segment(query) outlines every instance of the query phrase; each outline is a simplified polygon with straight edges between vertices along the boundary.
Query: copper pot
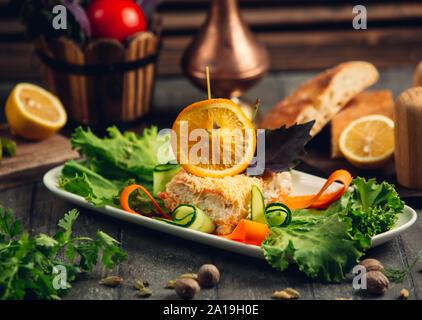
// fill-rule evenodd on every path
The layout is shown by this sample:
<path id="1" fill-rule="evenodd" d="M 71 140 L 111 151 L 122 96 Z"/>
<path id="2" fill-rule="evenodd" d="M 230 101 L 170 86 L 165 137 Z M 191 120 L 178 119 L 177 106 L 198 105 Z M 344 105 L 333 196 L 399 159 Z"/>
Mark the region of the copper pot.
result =
<path id="1" fill-rule="evenodd" d="M 254 36 L 240 15 L 237 0 L 212 0 L 206 21 L 201 27 L 196 36 L 184 53 L 182 61 L 182 67 L 191 81 L 202 89 L 206 88 L 206 76 L 205 67 L 208 66 L 210 71 L 211 87 L 214 94 L 219 97 L 237 97 L 253 86 L 264 77 L 268 70 L 270 60 L 266 48 Z"/>

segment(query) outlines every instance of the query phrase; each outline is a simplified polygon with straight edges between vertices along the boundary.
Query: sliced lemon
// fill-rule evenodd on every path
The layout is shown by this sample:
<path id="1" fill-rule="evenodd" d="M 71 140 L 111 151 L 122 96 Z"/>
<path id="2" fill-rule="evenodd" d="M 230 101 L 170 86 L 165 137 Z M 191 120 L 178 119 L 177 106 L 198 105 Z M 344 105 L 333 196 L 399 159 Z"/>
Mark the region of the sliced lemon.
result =
<path id="1" fill-rule="evenodd" d="M 351 163 L 357 167 L 365 169 L 372 169 L 379 168 L 383 166 L 392 159 L 394 151 L 394 122 L 388 117 L 381 115 L 371 115 L 362 117 L 350 123 L 342 132 L 339 139 L 339 147 L 345 158 Z"/>
<path id="2" fill-rule="evenodd" d="M 255 130 L 251 122 L 238 106 L 233 101 L 226 99 L 211 99 L 197 102 L 185 108 L 178 116 L 173 125 L 173 130 L 172 145 L 179 162 L 186 171 L 201 177 L 222 177 L 235 175 L 245 170 L 253 158 L 256 146 L 256 135 Z"/>
<path id="3" fill-rule="evenodd" d="M 63 127 L 67 120 L 66 112 L 62 104 L 58 98 L 46 90 L 38 86 L 27 83 L 19 83 L 12 91 L 7 100 L 5 110 L 7 119 L 12 133 L 27 139 L 36 140 L 47 138 L 55 133 Z"/>

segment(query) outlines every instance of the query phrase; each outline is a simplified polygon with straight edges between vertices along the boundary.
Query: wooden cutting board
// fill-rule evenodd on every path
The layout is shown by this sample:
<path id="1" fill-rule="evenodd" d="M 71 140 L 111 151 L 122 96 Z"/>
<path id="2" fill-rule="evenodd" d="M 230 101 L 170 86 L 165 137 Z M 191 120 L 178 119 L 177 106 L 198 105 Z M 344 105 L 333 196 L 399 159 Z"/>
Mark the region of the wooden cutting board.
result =
<path id="1" fill-rule="evenodd" d="M 51 168 L 61 164 L 70 158 L 76 158 L 79 156 L 77 152 L 71 149 L 71 144 L 69 139 L 59 134 L 50 137 L 44 140 L 38 141 L 32 141 L 21 139 L 11 135 L 8 125 L 0 125 L 0 137 L 8 138 L 14 140 L 17 145 L 17 153 L 15 157 L 3 157 L 0 167 L 0 190 L 12 187 L 17 185 L 29 183 L 36 181 L 41 180 L 44 173 Z"/>

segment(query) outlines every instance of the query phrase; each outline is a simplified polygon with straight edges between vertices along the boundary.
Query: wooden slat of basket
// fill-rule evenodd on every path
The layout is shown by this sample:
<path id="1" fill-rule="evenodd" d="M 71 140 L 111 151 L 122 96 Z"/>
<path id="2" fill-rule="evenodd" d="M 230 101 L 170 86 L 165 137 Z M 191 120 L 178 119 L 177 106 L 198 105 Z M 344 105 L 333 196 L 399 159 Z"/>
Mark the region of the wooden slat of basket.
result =
<path id="1" fill-rule="evenodd" d="M 124 76 L 124 86 L 122 116 L 122 121 L 131 121 L 145 114 L 149 109 L 149 103 L 151 95 L 151 91 L 154 80 L 154 62 L 148 65 L 135 70 L 126 72 Z M 133 61 L 144 58 L 155 53 L 157 49 L 157 38 L 151 31 L 137 33 L 131 38 L 125 52 L 125 62 Z"/>
<path id="2" fill-rule="evenodd" d="M 135 113 L 135 117 L 140 117 L 143 113 L 143 100 L 145 84 L 145 68 L 138 68 L 136 71 L 136 78 Z M 149 32 L 143 32 L 139 34 L 139 38 L 137 42 L 137 55 L 138 59 L 146 57 L 146 41 L 149 36 Z"/>
<path id="3" fill-rule="evenodd" d="M 64 106 L 71 111 L 72 118 L 82 123 L 87 123 L 89 120 L 89 107 L 88 98 L 86 90 L 86 78 L 87 77 L 68 73 L 63 75 L 65 88 L 62 89 L 69 91 L 69 99 L 68 104 Z M 84 54 L 78 45 L 73 41 L 67 38 L 62 37 L 62 38 L 57 39 L 58 57 L 64 61 L 77 65 L 85 65 L 85 59 Z"/>
<path id="4" fill-rule="evenodd" d="M 50 68 L 43 64 L 41 64 L 40 68 L 41 70 L 43 82 L 43 86 L 56 95 L 58 94 L 56 84 L 56 80 L 54 74 L 54 73 Z M 42 36 L 40 36 L 35 40 L 34 45 L 36 49 L 40 51 L 44 54 L 51 58 L 54 56 L 47 43 L 46 39 Z"/>
<path id="5" fill-rule="evenodd" d="M 146 76 L 145 75 L 146 81 L 145 93 L 144 106 L 144 114 L 148 113 L 150 109 L 151 103 L 151 99 L 154 81 L 155 73 L 155 62 L 153 62 L 146 66 L 145 70 Z M 151 55 L 155 53 L 157 51 L 158 47 L 158 41 L 157 36 L 153 35 L 147 39 L 147 55 Z"/>
<path id="6" fill-rule="evenodd" d="M 90 123 L 101 123 L 103 124 L 120 122 L 121 116 L 121 110 L 123 91 L 123 73 L 115 73 L 98 76 L 87 76 L 87 92 L 90 103 Z M 125 57 L 124 48 L 121 43 L 115 40 L 103 39 L 91 42 L 87 47 L 85 51 L 85 58 L 86 64 L 110 64 L 123 62 Z"/>
<path id="7" fill-rule="evenodd" d="M 124 84 L 123 86 L 124 90 L 123 94 L 122 111 L 122 120 L 127 121 L 134 118 L 135 114 L 136 102 L 137 74 L 137 70 L 125 72 L 124 79 Z M 142 41 L 138 33 L 134 38 L 130 40 L 129 44 L 125 52 L 125 61 L 127 62 L 132 61 L 137 59 L 137 55 L 138 41 Z"/>
<path id="8" fill-rule="evenodd" d="M 64 106 L 67 108 L 68 112 L 73 113 L 72 106 L 72 94 L 68 88 L 69 79 L 67 73 L 55 72 L 50 69 L 52 73 L 54 73 L 56 93 L 59 97 Z M 54 39 L 48 42 L 48 45 L 51 50 L 53 54 L 54 59 L 61 61 L 66 61 L 66 51 L 65 42 L 61 41 L 61 37 L 57 39 Z"/>

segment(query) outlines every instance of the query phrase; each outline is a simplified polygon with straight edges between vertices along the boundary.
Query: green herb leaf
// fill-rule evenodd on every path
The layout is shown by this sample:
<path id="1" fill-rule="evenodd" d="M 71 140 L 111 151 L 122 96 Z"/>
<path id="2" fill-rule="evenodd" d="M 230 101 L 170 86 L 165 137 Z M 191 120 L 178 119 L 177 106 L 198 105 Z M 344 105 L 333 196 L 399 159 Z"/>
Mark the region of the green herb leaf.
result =
<path id="1" fill-rule="evenodd" d="M 400 283 L 404 281 L 404 280 L 408 275 L 414 267 L 420 258 L 420 255 L 418 255 L 407 269 L 401 270 L 402 269 L 386 268 L 381 271 L 391 280 L 391 281 Z"/>
<path id="2" fill-rule="evenodd" d="M 77 210 L 72 210 L 65 214 L 64 218 L 59 220 L 58 225 L 61 229 L 52 237 L 45 234 L 39 234 L 31 238 L 27 232 L 22 230 L 20 221 L 12 221 L 12 211 L 3 209 L 0 205 L 0 299 L 58 299 L 67 293 L 71 287 L 70 282 L 75 281 L 76 275 L 84 271 L 90 271 L 97 262 L 101 251 L 103 261 L 107 268 L 113 268 L 126 259 L 126 254 L 117 246 L 118 242 L 100 230 L 97 234 L 97 240 L 86 237 L 71 238 L 72 227 L 78 216 Z M 57 273 L 54 268 L 59 265 L 65 268 L 67 277 L 64 289 L 57 289 L 52 285 Z M 58 259 L 57 255 L 60 250 L 64 250 L 65 256 L 68 260 Z"/>

